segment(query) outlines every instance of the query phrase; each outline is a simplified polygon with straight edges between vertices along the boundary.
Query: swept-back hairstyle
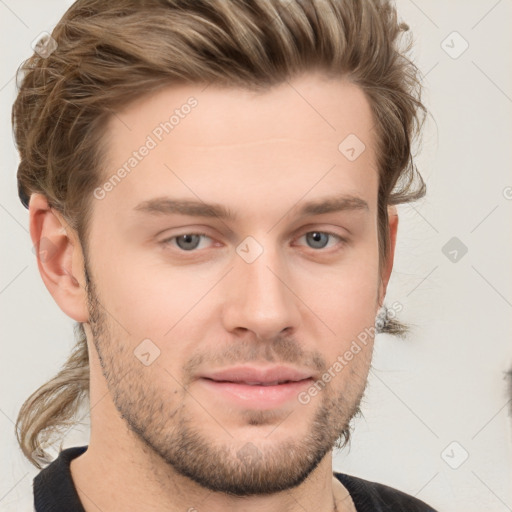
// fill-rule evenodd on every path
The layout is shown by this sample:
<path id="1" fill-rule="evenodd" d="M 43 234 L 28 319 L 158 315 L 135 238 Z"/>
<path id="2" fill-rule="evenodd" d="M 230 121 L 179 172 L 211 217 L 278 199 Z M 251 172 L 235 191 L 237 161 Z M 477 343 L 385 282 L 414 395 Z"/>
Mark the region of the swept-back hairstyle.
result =
<path id="1" fill-rule="evenodd" d="M 20 161 L 17 177 L 20 200 L 27 206 L 31 193 L 40 192 L 77 232 L 85 250 L 94 189 L 101 183 L 105 168 L 105 126 L 114 112 L 138 98 L 174 84 L 202 83 L 264 91 L 304 72 L 319 70 L 332 77 L 345 77 L 363 90 L 370 104 L 375 124 L 379 176 L 378 209 L 379 257 L 382 266 L 388 257 L 389 241 L 387 206 L 417 200 L 425 194 L 425 185 L 413 162 L 411 146 L 414 138 L 420 133 L 426 112 L 421 100 L 421 89 L 418 69 L 407 56 L 412 43 L 409 37 L 402 46 L 402 36 L 409 28 L 399 21 L 392 1 L 379 0 L 78 0 L 66 12 L 42 47 L 21 65 L 18 71 L 19 92 L 11 113 Z M 72 353 L 59 374 L 35 391 L 22 406 L 17 420 L 16 433 L 22 451 L 36 467 L 41 468 L 39 460 L 47 461 L 42 446 L 72 418 L 89 389 L 89 365 L 86 336 L 82 324 L 77 324 L 77 340 Z M 404 337 L 409 328 L 392 316 L 380 331 Z"/>

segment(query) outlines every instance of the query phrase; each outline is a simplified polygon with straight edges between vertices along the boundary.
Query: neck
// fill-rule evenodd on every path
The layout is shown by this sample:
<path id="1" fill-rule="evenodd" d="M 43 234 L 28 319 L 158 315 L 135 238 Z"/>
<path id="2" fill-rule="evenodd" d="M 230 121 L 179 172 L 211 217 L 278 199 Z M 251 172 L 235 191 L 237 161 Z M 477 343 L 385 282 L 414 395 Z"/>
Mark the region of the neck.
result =
<path id="1" fill-rule="evenodd" d="M 297 487 L 271 495 L 239 497 L 211 491 L 200 486 L 188 478 L 178 474 L 163 462 L 157 465 L 144 451 L 138 452 L 132 448 L 127 449 L 108 443 L 104 446 L 94 445 L 91 439 L 88 450 L 71 462 L 71 474 L 80 499 L 86 511 L 107 510 L 114 512 L 136 509 L 152 512 L 175 512 L 179 511 L 200 512 L 205 509 L 210 512 L 241 511 L 248 512 L 263 510 L 270 512 L 302 512 L 306 510 L 315 510 L 321 512 L 348 512 L 355 509 L 350 508 L 351 498 L 345 487 L 333 476 L 331 454 L 328 454 L 306 480 Z"/>

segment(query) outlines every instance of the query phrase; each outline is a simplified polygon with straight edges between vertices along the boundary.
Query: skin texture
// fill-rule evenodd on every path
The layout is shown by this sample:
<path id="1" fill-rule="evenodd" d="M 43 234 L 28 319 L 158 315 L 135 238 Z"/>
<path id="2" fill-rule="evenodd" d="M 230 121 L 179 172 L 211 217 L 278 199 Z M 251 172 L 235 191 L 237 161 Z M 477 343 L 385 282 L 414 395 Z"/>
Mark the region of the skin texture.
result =
<path id="1" fill-rule="evenodd" d="M 84 322 L 88 339 L 91 374 L 91 436 L 88 450 L 71 463 L 72 476 L 86 510 L 209 511 L 329 511 L 354 510 L 346 489 L 332 477 L 332 447 L 358 413 L 371 363 L 373 339 L 305 405 L 295 397 L 276 407 L 247 407 L 211 390 L 199 377 L 202 372 L 246 364 L 261 368 L 279 364 L 309 371 L 315 381 L 348 349 L 357 335 L 373 325 L 391 273 L 398 221 L 395 209 L 390 209 L 391 252 L 382 276 L 378 267 L 377 206 L 378 181 L 373 124 L 369 103 L 359 88 L 341 79 L 330 80 L 319 74 L 307 74 L 262 94 L 202 85 L 174 86 L 137 101 L 113 115 L 108 127 L 108 180 L 166 119 L 193 95 L 198 104 L 173 127 L 139 163 L 100 199 L 95 198 L 86 255 L 76 235 L 38 193 L 30 201 L 31 235 L 35 245 L 44 237 L 54 245 L 53 257 L 38 262 L 42 278 L 60 308 L 74 320 Z M 221 204 L 236 214 L 236 220 L 138 211 L 140 203 L 163 196 Z M 369 208 L 298 217 L 298 212 L 305 202 L 346 193 L 366 201 Z M 350 134 L 356 134 L 367 148 L 352 162 L 337 147 Z M 242 247 L 259 256 L 249 264 L 236 249 Z M 152 362 L 144 365 L 138 356 L 142 340 Z M 178 235 L 206 233 L 178 242 Z M 311 232 L 334 232 L 336 236 L 311 236 Z"/>

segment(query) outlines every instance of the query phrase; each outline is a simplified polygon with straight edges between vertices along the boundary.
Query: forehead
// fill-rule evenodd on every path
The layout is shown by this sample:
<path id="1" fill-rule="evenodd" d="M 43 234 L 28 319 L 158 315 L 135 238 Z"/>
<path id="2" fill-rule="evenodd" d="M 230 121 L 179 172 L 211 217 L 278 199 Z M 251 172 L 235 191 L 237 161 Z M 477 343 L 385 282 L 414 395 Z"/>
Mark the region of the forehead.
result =
<path id="1" fill-rule="evenodd" d="M 374 124 L 370 106 L 362 90 L 344 79 L 329 79 L 319 74 L 307 74 L 261 93 L 241 89 L 221 88 L 214 85 L 183 85 L 170 87 L 132 103 L 112 116 L 107 127 L 108 165 L 99 186 L 110 183 L 99 208 L 113 207 L 117 210 L 132 211 L 141 203 L 168 196 L 228 205 L 233 212 L 242 212 L 239 219 L 264 212 L 277 216 L 287 204 L 329 195 L 349 194 L 361 198 L 375 209 L 378 178 L 376 165 Z"/>

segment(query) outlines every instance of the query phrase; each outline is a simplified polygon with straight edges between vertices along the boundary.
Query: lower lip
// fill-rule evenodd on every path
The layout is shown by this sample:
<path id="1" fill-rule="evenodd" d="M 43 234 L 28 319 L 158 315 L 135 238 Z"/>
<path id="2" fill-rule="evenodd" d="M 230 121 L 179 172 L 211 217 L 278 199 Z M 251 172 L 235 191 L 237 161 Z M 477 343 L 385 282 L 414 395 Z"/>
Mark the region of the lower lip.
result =
<path id="1" fill-rule="evenodd" d="M 310 386 L 313 380 L 310 378 L 299 381 L 267 386 L 228 382 L 220 382 L 204 378 L 199 379 L 206 388 L 216 393 L 216 395 L 238 403 L 247 407 L 260 408 L 274 408 L 280 406 L 293 399 L 297 400 L 298 394 L 305 389 Z"/>

